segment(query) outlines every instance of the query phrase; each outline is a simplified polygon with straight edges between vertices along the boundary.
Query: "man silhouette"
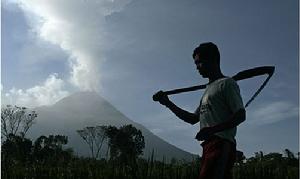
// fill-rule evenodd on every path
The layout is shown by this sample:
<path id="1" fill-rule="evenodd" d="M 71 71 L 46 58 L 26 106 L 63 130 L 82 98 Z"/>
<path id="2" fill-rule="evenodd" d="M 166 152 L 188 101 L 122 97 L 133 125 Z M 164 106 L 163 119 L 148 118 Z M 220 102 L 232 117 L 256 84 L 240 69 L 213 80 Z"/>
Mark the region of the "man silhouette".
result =
<path id="1" fill-rule="evenodd" d="M 194 113 L 191 113 L 180 108 L 170 101 L 167 95 L 162 91 L 160 91 L 155 94 L 161 104 L 168 108 L 178 117 L 184 121 L 193 125 L 200 121 L 200 132 L 197 133 L 196 139 L 202 142 L 203 151 L 199 178 L 204 179 L 228 179 L 233 177 L 231 171 L 234 163 L 236 150 L 236 142 L 235 138 L 236 134 L 237 126 L 246 119 L 246 115 L 239 88 L 236 82 L 232 78 L 226 77 L 222 74 L 220 67 L 220 56 L 219 51 L 216 45 L 210 42 L 201 44 L 193 51 L 193 59 L 198 71 L 203 78 L 208 78 L 209 82 L 201 99 L 200 104 Z"/>

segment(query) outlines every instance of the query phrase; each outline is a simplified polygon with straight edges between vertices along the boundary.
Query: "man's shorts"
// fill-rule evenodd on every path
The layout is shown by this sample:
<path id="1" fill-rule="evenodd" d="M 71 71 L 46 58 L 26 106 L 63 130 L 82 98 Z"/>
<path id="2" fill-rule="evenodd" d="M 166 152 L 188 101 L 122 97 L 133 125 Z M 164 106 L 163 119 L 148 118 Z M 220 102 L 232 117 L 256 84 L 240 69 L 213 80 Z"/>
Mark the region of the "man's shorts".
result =
<path id="1" fill-rule="evenodd" d="M 200 174 L 199 178 L 202 179 L 231 179 L 232 177 L 232 169 L 234 164 L 236 152 L 236 145 L 232 142 L 228 140 L 220 138 L 221 137 L 216 136 L 212 136 L 201 144 L 203 148 L 203 152 L 202 157 L 200 169 Z"/>

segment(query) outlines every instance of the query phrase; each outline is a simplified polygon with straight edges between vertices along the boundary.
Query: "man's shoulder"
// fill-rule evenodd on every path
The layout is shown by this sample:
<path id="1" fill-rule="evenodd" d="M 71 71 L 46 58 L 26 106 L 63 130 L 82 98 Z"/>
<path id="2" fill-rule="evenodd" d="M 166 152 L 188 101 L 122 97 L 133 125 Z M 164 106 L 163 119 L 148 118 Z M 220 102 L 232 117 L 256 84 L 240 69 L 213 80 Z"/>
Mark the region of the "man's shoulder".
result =
<path id="1" fill-rule="evenodd" d="M 222 82 L 228 84 L 232 84 L 237 85 L 237 81 L 235 80 L 231 77 L 226 77 L 224 78 L 223 78 Z"/>
<path id="2" fill-rule="evenodd" d="M 228 85 L 233 84 L 237 84 L 237 83 L 233 78 L 229 77 L 226 77 L 219 79 L 218 84 L 220 84 L 224 85 L 224 84 Z"/>
<path id="3" fill-rule="evenodd" d="M 227 89 L 234 88 L 239 88 L 237 83 L 233 78 L 229 77 L 225 77 L 221 78 L 217 80 L 216 81 L 209 85 L 209 89 L 215 89 L 215 90 L 217 89 L 222 91 Z"/>
<path id="4" fill-rule="evenodd" d="M 222 81 L 225 82 L 232 83 L 236 83 L 236 81 L 231 77 L 226 77 L 222 78 Z"/>
<path id="5" fill-rule="evenodd" d="M 235 80 L 233 78 L 229 77 L 225 77 L 221 79 L 220 80 L 218 83 L 218 88 L 222 90 L 230 89 L 235 88 L 239 88 L 239 86 Z"/>

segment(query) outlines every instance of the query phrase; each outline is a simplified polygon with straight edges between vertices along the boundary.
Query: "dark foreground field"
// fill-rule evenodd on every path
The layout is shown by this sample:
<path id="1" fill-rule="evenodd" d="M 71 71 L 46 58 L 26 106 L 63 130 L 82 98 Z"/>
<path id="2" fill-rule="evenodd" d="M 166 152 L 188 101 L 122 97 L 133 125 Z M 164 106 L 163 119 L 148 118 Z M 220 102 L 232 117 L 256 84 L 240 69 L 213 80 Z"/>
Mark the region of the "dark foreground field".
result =
<path id="1" fill-rule="evenodd" d="M 27 161 L 12 161 L 2 160 L 2 168 L 1 179 L 7 179 L 35 178 L 37 179 L 44 178 L 55 179 L 70 178 L 100 179 L 104 178 L 111 179 L 129 178 L 146 179 L 155 178 L 162 179 L 190 179 L 197 178 L 200 164 L 200 158 L 190 162 L 179 161 L 173 160 L 169 163 L 157 161 L 153 161 L 151 158 L 147 160 L 143 159 L 138 159 L 131 162 L 122 162 L 119 160 L 97 160 L 93 159 L 72 157 L 68 159 L 67 158 L 61 159 L 38 161 L 33 162 Z M 236 163 L 234 168 L 233 173 L 235 179 L 297 179 L 299 171 L 298 163 L 299 159 L 293 156 L 294 155 L 287 156 L 277 153 L 272 153 L 264 155 L 261 153 L 256 153 L 255 157 L 242 160 Z"/>

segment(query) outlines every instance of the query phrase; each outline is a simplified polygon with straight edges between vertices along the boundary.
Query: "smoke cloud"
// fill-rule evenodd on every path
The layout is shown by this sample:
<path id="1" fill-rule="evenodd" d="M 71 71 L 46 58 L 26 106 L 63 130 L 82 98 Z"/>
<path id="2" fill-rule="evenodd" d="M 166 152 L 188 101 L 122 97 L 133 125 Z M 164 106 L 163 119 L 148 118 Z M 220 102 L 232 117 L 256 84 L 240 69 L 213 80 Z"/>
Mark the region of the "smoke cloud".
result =
<path id="1" fill-rule="evenodd" d="M 14 0 L 13 2 L 18 4 L 24 12 L 34 32 L 41 38 L 51 43 L 59 46 L 69 54 L 70 74 L 70 82 L 81 90 L 98 91 L 101 89 L 101 71 L 99 70 L 102 63 L 105 59 L 103 52 L 109 45 L 109 39 L 105 38 L 108 33 L 105 27 L 105 17 L 113 13 L 120 12 L 131 0 L 62 0 L 51 0 L 47 1 L 35 0 Z"/>

